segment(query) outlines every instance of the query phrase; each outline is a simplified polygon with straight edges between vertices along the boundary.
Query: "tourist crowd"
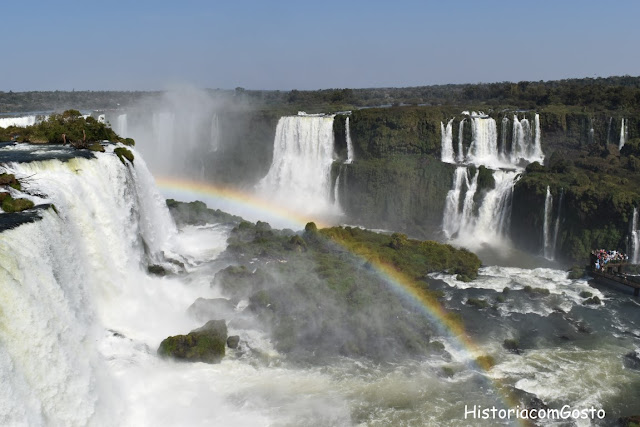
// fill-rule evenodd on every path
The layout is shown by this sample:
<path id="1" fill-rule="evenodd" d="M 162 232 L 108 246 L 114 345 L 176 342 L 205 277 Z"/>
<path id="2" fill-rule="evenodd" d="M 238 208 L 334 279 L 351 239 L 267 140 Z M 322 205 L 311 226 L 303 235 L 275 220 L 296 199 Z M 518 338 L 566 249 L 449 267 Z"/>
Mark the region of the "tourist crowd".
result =
<path id="1" fill-rule="evenodd" d="M 600 249 L 592 251 L 592 259 L 595 258 L 595 269 L 598 270 L 602 269 L 606 264 L 611 263 L 617 263 L 624 262 L 628 261 L 628 256 L 621 252 L 614 250 L 608 250 Z"/>

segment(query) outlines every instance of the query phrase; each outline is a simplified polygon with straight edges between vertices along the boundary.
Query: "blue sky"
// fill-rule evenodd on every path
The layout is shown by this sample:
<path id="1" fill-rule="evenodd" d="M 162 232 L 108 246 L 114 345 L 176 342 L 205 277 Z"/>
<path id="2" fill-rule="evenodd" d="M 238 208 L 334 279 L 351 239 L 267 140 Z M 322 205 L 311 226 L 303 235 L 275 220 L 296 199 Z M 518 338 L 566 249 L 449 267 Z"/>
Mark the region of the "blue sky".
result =
<path id="1" fill-rule="evenodd" d="M 0 67 L 0 90 L 151 90 L 186 83 L 209 88 L 292 89 L 352 88 L 553 79 L 618 75 L 640 75 L 640 2 L 636 1 L 453 1 L 272 1 L 238 0 L 216 1 L 163 0 L 117 1 L 37 1 L 5 1 L 1 8 L 4 58 Z"/>

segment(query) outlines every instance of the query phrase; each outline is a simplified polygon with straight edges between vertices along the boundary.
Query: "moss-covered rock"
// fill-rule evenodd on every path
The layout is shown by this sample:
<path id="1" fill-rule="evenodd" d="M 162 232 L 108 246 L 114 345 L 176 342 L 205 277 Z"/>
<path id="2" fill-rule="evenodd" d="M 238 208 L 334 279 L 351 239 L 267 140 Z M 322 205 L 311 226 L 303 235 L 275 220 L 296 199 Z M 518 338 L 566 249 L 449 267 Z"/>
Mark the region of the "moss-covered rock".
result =
<path id="1" fill-rule="evenodd" d="M 576 280 L 582 278 L 585 274 L 585 269 L 582 267 L 577 266 L 573 266 L 569 271 L 568 278 L 572 280 Z"/>
<path id="2" fill-rule="evenodd" d="M 468 298 L 466 302 L 466 304 L 480 309 L 487 308 L 489 307 L 489 303 L 485 300 L 484 299 L 472 298 Z"/>
<path id="3" fill-rule="evenodd" d="M 227 341 L 227 328 L 224 320 L 211 320 L 202 327 L 190 332 L 188 335 L 180 335 L 169 337 L 162 341 L 158 349 L 158 355 L 165 357 L 171 357 L 180 360 L 194 362 L 219 363 L 225 354 L 225 348 Z"/>
<path id="4" fill-rule="evenodd" d="M 134 156 L 131 151 L 124 147 L 117 147 L 114 151 L 114 152 L 118 157 L 123 164 L 126 164 L 125 159 L 132 163 L 132 165 L 134 160 Z"/>
<path id="5" fill-rule="evenodd" d="M 481 355 L 475 359 L 476 364 L 482 368 L 483 369 L 488 370 L 495 366 L 495 360 L 492 356 L 488 355 Z"/>
<path id="6" fill-rule="evenodd" d="M 535 287 L 535 288 L 528 285 L 523 288 L 523 291 L 532 296 L 546 296 L 550 295 L 550 291 L 548 289 L 544 288 Z"/>
<path id="7" fill-rule="evenodd" d="M 105 152 L 105 149 L 103 145 L 99 143 L 95 143 L 88 146 L 88 150 L 96 152 Z"/>
<path id="8" fill-rule="evenodd" d="M 34 203 L 30 200 L 22 198 L 14 199 L 10 196 L 5 196 L 2 202 L 2 209 L 7 213 L 19 212 L 25 210 L 30 209 L 34 207 Z"/>
<path id="9" fill-rule="evenodd" d="M 503 342 L 503 348 L 504 348 L 510 352 L 516 354 L 520 354 L 521 351 L 519 347 L 519 342 L 515 339 L 505 339 Z"/>
<path id="10" fill-rule="evenodd" d="M 128 146 L 135 146 L 135 142 L 134 139 L 130 138 L 125 138 L 119 141 L 121 142 L 121 143 Z"/>
<path id="11" fill-rule="evenodd" d="M 585 305 L 600 305 L 601 303 L 601 301 L 598 296 L 593 296 L 583 301 L 584 306 Z"/>

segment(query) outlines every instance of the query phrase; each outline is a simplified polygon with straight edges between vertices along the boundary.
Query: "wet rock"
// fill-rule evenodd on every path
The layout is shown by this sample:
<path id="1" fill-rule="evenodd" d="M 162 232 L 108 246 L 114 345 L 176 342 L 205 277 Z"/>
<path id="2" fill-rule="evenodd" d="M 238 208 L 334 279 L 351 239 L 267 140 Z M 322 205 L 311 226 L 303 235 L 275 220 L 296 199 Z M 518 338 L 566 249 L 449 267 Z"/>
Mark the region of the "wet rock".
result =
<path id="1" fill-rule="evenodd" d="M 510 352 L 516 354 L 521 354 L 521 349 L 519 348 L 519 344 L 517 340 L 513 339 L 505 339 L 503 342 L 503 348 L 504 348 Z"/>
<path id="2" fill-rule="evenodd" d="M 583 301 L 584 306 L 585 305 L 600 305 L 601 303 L 601 301 L 598 296 L 593 296 Z"/>
<path id="3" fill-rule="evenodd" d="M 163 266 L 155 264 L 151 264 L 153 265 L 149 265 L 147 269 L 149 273 L 158 276 L 165 276 L 169 273 L 168 272 Z"/>
<path id="4" fill-rule="evenodd" d="M 625 355 L 623 360 L 624 366 L 630 369 L 640 370 L 640 356 L 638 351 L 633 351 Z"/>
<path id="5" fill-rule="evenodd" d="M 228 347 L 232 349 L 236 349 L 238 347 L 240 338 L 236 335 L 237 336 L 230 336 L 228 337 L 226 342 Z"/>
<path id="6" fill-rule="evenodd" d="M 219 363 L 225 354 L 225 348 L 227 340 L 227 328 L 224 320 L 211 320 L 201 327 L 195 330 L 186 335 L 180 335 L 169 337 L 162 341 L 157 351 L 158 355 L 165 357 L 171 357 L 180 360 L 194 362 Z"/>

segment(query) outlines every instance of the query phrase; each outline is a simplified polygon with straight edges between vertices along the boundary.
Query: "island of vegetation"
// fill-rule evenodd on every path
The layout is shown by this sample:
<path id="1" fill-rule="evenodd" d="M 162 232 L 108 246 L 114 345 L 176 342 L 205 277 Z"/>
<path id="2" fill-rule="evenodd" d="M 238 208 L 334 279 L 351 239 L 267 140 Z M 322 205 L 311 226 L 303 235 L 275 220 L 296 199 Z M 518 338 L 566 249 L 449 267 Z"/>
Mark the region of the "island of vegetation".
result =
<path id="1" fill-rule="evenodd" d="M 188 310 L 204 321 L 225 317 L 230 326 L 240 326 L 250 318 L 233 309 L 241 299 L 249 302 L 247 310 L 271 336 L 278 351 L 293 361 L 309 363 L 328 357 L 351 356 L 366 357 L 378 361 L 391 361 L 399 357 L 418 357 L 433 353 L 444 354 L 444 346 L 434 338 L 433 326 L 423 312 L 425 304 L 443 307 L 442 292 L 431 290 L 429 273 L 442 271 L 457 275 L 460 280 L 474 280 L 481 263 L 476 255 L 466 250 L 431 241 L 418 241 L 398 233 L 388 235 L 351 227 L 335 227 L 318 229 L 314 223 L 307 223 L 304 232 L 272 229 L 266 222 L 252 223 L 208 209 L 201 202 L 183 203 L 170 199 L 167 203 L 178 224 L 224 221 L 232 227 L 227 249 L 219 258 L 231 264 L 217 273 L 211 284 L 221 287 L 227 299 L 208 300 L 200 299 Z M 187 354 L 198 354 L 202 345 L 195 338 L 193 331 L 192 338 L 172 338 L 161 346 L 159 353 L 180 358 Z M 462 330 L 462 319 L 458 313 L 453 311 L 445 315 Z M 417 295 L 421 302 L 417 303 L 409 294 Z M 384 275 L 381 266 L 393 276 Z"/>

